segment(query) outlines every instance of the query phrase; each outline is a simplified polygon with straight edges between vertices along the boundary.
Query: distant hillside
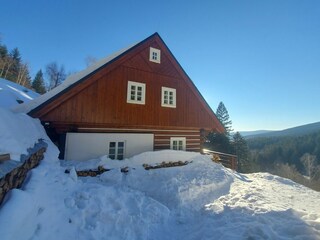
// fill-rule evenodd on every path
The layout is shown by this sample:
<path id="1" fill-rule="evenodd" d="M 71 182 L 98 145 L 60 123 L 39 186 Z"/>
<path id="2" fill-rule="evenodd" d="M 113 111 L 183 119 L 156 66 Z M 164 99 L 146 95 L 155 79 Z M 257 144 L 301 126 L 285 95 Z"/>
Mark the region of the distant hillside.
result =
<path id="1" fill-rule="evenodd" d="M 250 132 L 247 132 L 249 134 L 243 135 L 246 139 L 270 137 L 274 137 L 291 136 L 300 136 L 311 133 L 315 132 L 320 131 L 320 122 L 315 122 L 317 123 L 313 123 L 287 129 L 279 131 L 267 131 L 263 133 L 253 134 L 255 133 L 253 131 L 251 135 Z"/>
<path id="2" fill-rule="evenodd" d="M 251 136 L 263 134 L 273 132 L 270 130 L 257 130 L 255 131 L 240 131 L 240 134 L 244 137 L 248 137 L 248 136 L 252 137 Z"/>

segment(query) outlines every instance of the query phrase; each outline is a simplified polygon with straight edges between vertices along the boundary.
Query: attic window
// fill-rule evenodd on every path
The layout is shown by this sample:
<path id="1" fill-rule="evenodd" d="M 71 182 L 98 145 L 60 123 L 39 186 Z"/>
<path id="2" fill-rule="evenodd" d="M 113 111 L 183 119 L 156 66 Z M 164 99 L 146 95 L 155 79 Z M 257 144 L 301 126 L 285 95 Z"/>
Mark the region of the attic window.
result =
<path id="1" fill-rule="evenodd" d="M 161 55 L 160 49 L 158 49 L 150 47 L 150 50 L 149 61 L 157 63 L 159 63 L 160 65 Z"/>

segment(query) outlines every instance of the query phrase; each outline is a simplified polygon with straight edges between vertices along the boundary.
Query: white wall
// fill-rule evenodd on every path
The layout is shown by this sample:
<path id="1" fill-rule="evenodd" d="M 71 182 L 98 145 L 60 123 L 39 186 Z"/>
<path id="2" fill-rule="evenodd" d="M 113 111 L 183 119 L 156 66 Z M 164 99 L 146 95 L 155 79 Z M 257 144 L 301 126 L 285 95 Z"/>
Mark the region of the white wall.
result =
<path id="1" fill-rule="evenodd" d="M 104 155 L 108 155 L 109 147 L 109 142 L 114 141 L 114 142 L 123 141 L 125 142 L 125 152 L 124 157 L 128 158 L 140 153 L 148 151 L 153 151 L 153 146 L 154 138 L 153 134 L 139 134 L 117 133 L 67 133 L 66 137 L 65 154 L 65 160 L 84 160 L 96 158 Z"/>

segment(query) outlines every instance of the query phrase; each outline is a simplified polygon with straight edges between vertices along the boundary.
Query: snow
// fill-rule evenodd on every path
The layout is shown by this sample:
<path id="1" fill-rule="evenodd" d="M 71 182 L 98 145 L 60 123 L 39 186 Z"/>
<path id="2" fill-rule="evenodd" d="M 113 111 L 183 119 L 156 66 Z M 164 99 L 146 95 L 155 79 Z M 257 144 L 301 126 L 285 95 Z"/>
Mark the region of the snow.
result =
<path id="1" fill-rule="evenodd" d="M 0 154 L 9 153 L 12 160 L 20 161 L 20 154 L 28 154 L 27 149 L 33 147 L 36 142 L 40 139 L 46 139 L 50 141 L 45 132 L 38 119 L 33 119 L 25 114 L 20 113 L 16 114 L 7 109 L 0 107 Z"/>
<path id="2" fill-rule="evenodd" d="M 14 113 L 9 110 L 0 108 L 0 147 L 17 155 L 24 149 L 32 145 L 37 138 L 43 138 L 49 144 L 44 159 L 38 167 L 30 172 L 28 179 L 22 188 L 10 191 L 1 207 L 0 214 L 0 227 L 1 239 L 11 240 L 38 239 L 152 239 L 272 239 L 320 239 L 320 193 L 283 178 L 266 173 L 240 174 L 211 161 L 209 157 L 196 153 L 169 150 L 154 152 L 147 152 L 122 161 L 112 160 L 105 156 L 85 161 L 58 161 L 58 149 L 48 138 L 39 121 L 20 113 Z M 145 163 L 155 165 L 165 161 L 189 161 L 186 166 L 146 170 L 141 165 Z M 96 177 L 77 177 L 75 170 L 93 169 L 102 166 L 111 170 Z M 128 167 L 129 173 L 121 173 L 121 167 Z M 69 174 L 64 172 L 70 170 Z"/>
<path id="3" fill-rule="evenodd" d="M 85 77 L 89 75 L 93 72 L 97 70 L 101 67 L 115 59 L 122 54 L 130 49 L 136 45 L 132 45 L 117 52 L 109 56 L 98 61 L 86 69 L 69 76 L 63 83 L 37 98 L 27 103 L 18 106 L 13 110 L 16 112 L 28 113 L 45 102 L 57 95 L 66 89 L 70 87 L 78 82 Z"/>
<path id="4" fill-rule="evenodd" d="M 30 101 L 39 96 L 39 94 L 34 92 L 33 91 L 13 82 L 0 78 L 0 107 L 8 109 L 16 106 L 20 104 L 16 101 L 18 100 L 22 101 L 26 103 Z"/>

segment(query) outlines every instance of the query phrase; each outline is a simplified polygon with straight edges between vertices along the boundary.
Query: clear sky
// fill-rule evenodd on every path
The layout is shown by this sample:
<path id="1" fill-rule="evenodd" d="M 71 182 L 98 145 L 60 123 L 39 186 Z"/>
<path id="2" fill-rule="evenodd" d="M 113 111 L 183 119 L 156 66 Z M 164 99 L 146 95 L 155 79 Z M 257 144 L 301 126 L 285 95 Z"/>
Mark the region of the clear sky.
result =
<path id="1" fill-rule="evenodd" d="M 320 0 L 243 0 L 228 0 L 180 1 L 170 0 L 156 1 L 120 0 L 116 1 L 98 0 L 31 0 L 27 1 L 11 0 L 0 0 L 1 17 L 0 22 L 1 41 L 10 49 L 18 47 L 24 61 L 29 62 L 32 78 L 39 69 L 45 70 L 45 66 L 53 61 L 64 65 L 66 70 L 71 73 L 84 69 L 87 57 L 102 58 L 158 32 L 214 111 L 222 100 L 228 110 L 234 129 L 238 131 L 267 129 L 271 130 L 282 129 L 320 121 Z"/>

